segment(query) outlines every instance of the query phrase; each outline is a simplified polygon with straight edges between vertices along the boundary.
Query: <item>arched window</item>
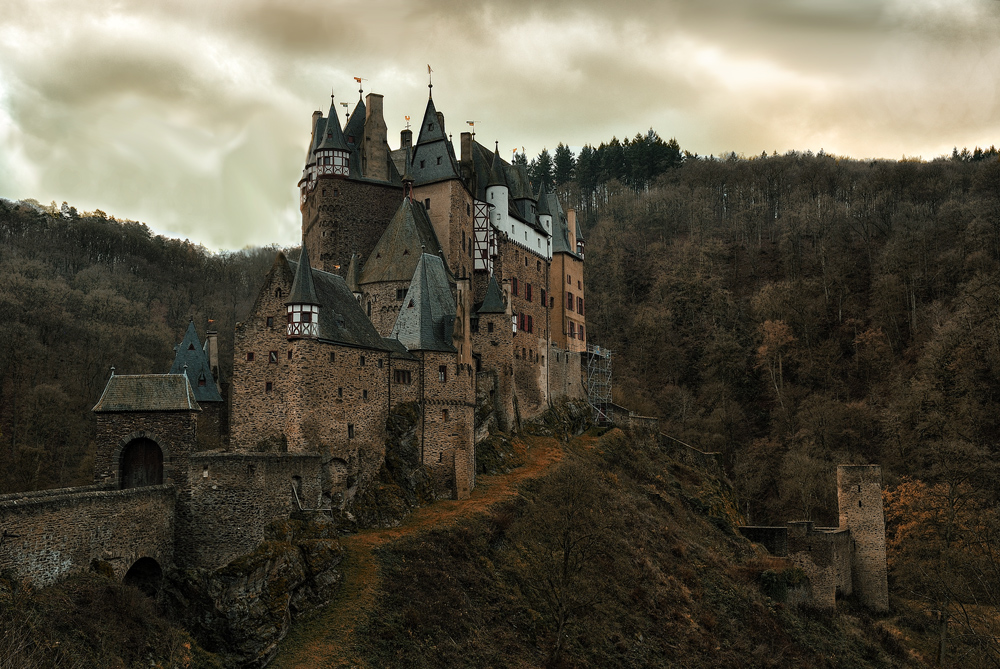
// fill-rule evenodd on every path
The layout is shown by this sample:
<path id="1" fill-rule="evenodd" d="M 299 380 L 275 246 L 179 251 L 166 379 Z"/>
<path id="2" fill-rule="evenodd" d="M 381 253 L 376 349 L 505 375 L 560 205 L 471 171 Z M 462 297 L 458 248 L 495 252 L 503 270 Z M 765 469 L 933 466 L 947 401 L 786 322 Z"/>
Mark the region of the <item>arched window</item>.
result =
<path id="1" fill-rule="evenodd" d="M 122 489 L 163 484 L 163 455 L 159 446 L 150 439 L 140 438 L 130 442 L 122 452 L 120 466 L 120 480 Z"/>

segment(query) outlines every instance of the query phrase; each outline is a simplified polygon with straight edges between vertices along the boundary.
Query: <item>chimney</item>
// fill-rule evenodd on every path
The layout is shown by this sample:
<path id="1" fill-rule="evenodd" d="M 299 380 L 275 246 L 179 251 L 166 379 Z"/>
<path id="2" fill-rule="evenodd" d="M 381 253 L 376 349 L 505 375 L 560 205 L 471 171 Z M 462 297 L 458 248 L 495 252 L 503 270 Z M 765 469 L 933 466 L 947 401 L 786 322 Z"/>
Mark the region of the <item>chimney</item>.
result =
<path id="1" fill-rule="evenodd" d="M 443 113 L 437 110 L 436 115 L 437 121 L 440 127 L 443 135 L 445 132 L 445 122 Z"/>
<path id="2" fill-rule="evenodd" d="M 461 148 L 461 162 L 467 165 L 471 165 L 472 161 L 472 135 L 468 132 L 462 132 L 460 136 Z"/>
<path id="3" fill-rule="evenodd" d="M 366 96 L 366 112 L 362 150 L 363 175 L 368 178 L 385 181 L 389 178 L 386 155 L 388 151 L 387 136 L 387 128 L 383 116 L 383 95 L 371 93 Z"/>
<path id="4" fill-rule="evenodd" d="M 219 382 L 219 372 L 218 351 L 217 332 L 214 328 L 214 320 L 209 320 L 208 329 L 206 332 L 206 344 L 210 367 L 214 378 L 217 383 Z"/>
<path id="5" fill-rule="evenodd" d="M 400 134 L 401 144 L 400 148 L 404 149 L 412 147 L 412 130 L 407 128 L 402 130 Z"/>
<path id="6" fill-rule="evenodd" d="M 567 212 L 567 225 L 569 234 L 569 238 L 568 240 L 571 252 L 576 252 L 576 213 L 575 209 L 571 208 Z"/>

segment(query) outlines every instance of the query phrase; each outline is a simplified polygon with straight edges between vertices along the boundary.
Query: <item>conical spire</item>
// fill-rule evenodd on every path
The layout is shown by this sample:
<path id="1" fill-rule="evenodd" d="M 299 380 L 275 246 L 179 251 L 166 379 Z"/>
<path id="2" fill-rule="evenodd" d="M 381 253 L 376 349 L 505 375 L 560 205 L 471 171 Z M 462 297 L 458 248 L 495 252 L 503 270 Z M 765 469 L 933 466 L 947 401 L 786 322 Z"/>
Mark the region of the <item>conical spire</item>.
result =
<path id="1" fill-rule="evenodd" d="M 487 187 L 498 186 L 508 186 L 504 173 L 503 162 L 499 155 L 498 144 L 493 157 L 490 174 L 490 178 Z"/>
<path id="2" fill-rule="evenodd" d="M 329 114 L 326 120 L 324 136 L 316 150 L 334 149 L 332 150 L 350 151 L 347 145 L 340 125 L 335 101 L 333 95 L 331 95 L 331 104 Z"/>
<path id="3" fill-rule="evenodd" d="M 447 138 L 441 125 L 433 100 L 429 97 L 417 141 L 417 145 L 423 144 L 436 141 L 446 141 Z"/>
<path id="4" fill-rule="evenodd" d="M 549 205 L 549 198 L 545 184 L 540 184 L 537 200 L 537 212 L 538 216 L 551 216 L 552 214 Z"/>
<path id="5" fill-rule="evenodd" d="M 496 280 L 495 275 L 491 274 L 486 294 L 482 303 L 477 311 L 478 314 L 495 313 L 506 313 L 506 308 L 500 288 Z"/>
<path id="6" fill-rule="evenodd" d="M 308 253 L 304 242 L 292 288 L 285 304 L 304 304 L 321 306 L 316 293 L 311 266 L 309 260 Z"/>

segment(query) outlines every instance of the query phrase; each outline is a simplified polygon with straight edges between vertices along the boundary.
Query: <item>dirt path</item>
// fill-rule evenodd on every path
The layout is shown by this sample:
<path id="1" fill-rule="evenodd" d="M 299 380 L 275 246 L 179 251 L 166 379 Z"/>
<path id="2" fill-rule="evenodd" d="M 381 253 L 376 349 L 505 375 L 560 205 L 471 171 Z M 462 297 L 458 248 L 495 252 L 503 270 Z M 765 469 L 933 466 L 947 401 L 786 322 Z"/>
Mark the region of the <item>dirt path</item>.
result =
<path id="1" fill-rule="evenodd" d="M 377 563 L 372 550 L 391 541 L 426 530 L 452 524 L 458 520 L 483 512 L 496 503 L 516 494 L 518 485 L 525 480 L 539 476 L 563 457 L 563 446 L 556 438 L 526 436 L 518 446 L 525 448 L 525 464 L 508 474 L 478 477 L 477 485 L 469 500 L 458 501 L 452 500 L 440 501 L 418 509 L 397 528 L 362 531 L 341 540 L 348 554 L 343 564 L 344 584 L 335 600 L 316 616 L 295 625 L 282 643 L 280 652 L 268 667 L 272 669 L 363 667 L 368 666 L 354 654 L 354 632 L 372 609 L 379 582 Z"/>

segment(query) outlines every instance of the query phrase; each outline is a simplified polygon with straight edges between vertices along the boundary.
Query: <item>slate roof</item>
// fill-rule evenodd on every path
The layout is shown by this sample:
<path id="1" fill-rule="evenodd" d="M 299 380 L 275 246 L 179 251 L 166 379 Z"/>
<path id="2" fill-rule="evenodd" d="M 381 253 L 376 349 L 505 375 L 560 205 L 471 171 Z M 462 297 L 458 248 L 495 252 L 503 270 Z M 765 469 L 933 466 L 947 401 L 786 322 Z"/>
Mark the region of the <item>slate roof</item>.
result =
<path id="1" fill-rule="evenodd" d="M 396 339 L 392 338 L 383 338 L 383 342 L 390 351 L 390 357 L 394 359 L 417 360 L 416 356 L 412 355 L 402 343 Z"/>
<path id="2" fill-rule="evenodd" d="M 475 312 L 481 314 L 492 313 L 506 313 L 506 307 L 503 298 L 502 292 L 496 280 L 495 275 L 491 274 L 486 294 L 482 303 Z"/>
<path id="3" fill-rule="evenodd" d="M 303 245 L 300 257 L 301 263 L 297 264 L 296 273 L 291 290 L 285 304 L 305 304 L 322 306 L 316 292 L 313 275 L 306 247 Z"/>
<path id="4" fill-rule="evenodd" d="M 333 343 L 380 350 L 385 350 L 385 344 L 342 277 L 312 268 L 312 277 L 317 299 L 321 305 L 319 315 L 319 340 Z M 279 259 L 288 264 L 289 270 L 297 274 L 300 263 L 288 260 L 282 254 Z"/>
<path id="5" fill-rule="evenodd" d="M 449 284 L 447 270 L 441 257 L 424 253 L 420 257 L 410 286 L 391 334 L 410 351 L 419 350 L 449 352 L 458 352 L 452 342 L 456 308 Z"/>
<path id="6" fill-rule="evenodd" d="M 349 151 L 350 149 L 345 140 L 340 124 L 337 112 L 335 101 L 331 95 L 331 107 L 325 125 L 322 139 L 317 148 L 321 150 L 330 149 Z"/>
<path id="7" fill-rule="evenodd" d="M 175 375 L 186 373 L 197 402 L 219 402 L 223 401 L 213 376 L 208 357 L 198 337 L 193 321 L 188 326 L 183 340 L 176 349 L 175 358 L 169 373 Z"/>
<path id="8" fill-rule="evenodd" d="M 576 252 L 576 242 L 570 243 L 569 235 L 568 221 L 554 193 L 547 193 L 546 197 L 548 206 L 552 214 L 552 250 L 553 254 L 560 253 L 567 253 L 577 258 L 581 258 Z M 577 237 L 579 240 L 580 236 L 578 233 Z"/>
<path id="9" fill-rule="evenodd" d="M 549 195 L 543 183 L 539 188 L 539 192 L 537 198 L 537 216 L 552 215 L 549 205 Z"/>
<path id="10" fill-rule="evenodd" d="M 496 148 L 491 162 L 489 176 L 487 182 L 487 188 L 491 186 L 508 186 L 506 172 L 504 168 L 504 161 L 500 158 L 498 148 Z"/>
<path id="11" fill-rule="evenodd" d="M 442 249 L 430 221 L 422 204 L 412 202 L 405 197 L 365 263 L 358 282 L 362 285 L 388 281 L 410 281 L 413 277 L 422 251 L 436 256 Z"/>
<path id="12" fill-rule="evenodd" d="M 112 375 L 101 397 L 93 411 L 98 413 L 105 412 L 172 411 L 201 411 L 200 407 L 195 399 L 191 385 L 184 374 L 147 374 L 143 375 Z"/>
<path id="13" fill-rule="evenodd" d="M 366 107 L 363 100 L 359 99 L 358 103 L 350 115 L 346 124 L 343 132 L 349 146 L 353 148 L 359 146 L 364 135 L 364 128 L 366 117 Z M 351 137 L 355 138 L 353 142 L 350 141 Z"/>
<path id="14" fill-rule="evenodd" d="M 416 144 L 414 147 L 410 171 L 417 185 L 443 180 L 460 178 L 460 172 L 452 143 L 447 137 L 437 115 L 432 98 L 429 98 Z"/>

